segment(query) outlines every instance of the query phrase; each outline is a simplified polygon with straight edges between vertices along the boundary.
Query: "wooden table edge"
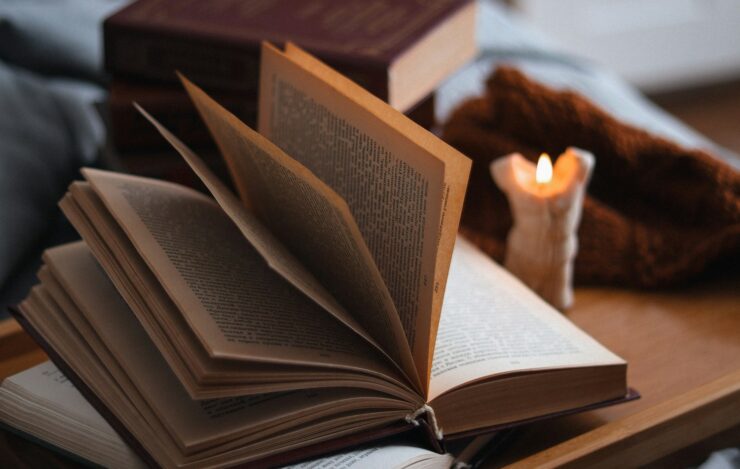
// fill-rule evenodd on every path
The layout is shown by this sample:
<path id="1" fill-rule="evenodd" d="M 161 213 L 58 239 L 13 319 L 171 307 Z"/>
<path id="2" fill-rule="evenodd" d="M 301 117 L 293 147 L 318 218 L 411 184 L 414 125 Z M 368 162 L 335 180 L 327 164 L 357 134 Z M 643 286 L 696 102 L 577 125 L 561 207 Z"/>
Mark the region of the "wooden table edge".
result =
<path id="1" fill-rule="evenodd" d="M 740 424 L 740 369 L 709 383 L 625 418 L 609 423 L 521 460 L 507 467 L 539 467 L 543 468 L 558 467 L 634 467 L 644 465 Z"/>
<path id="2" fill-rule="evenodd" d="M 0 340 L 8 340 L 17 335 L 23 333 L 20 325 L 12 318 L 0 319 Z"/>

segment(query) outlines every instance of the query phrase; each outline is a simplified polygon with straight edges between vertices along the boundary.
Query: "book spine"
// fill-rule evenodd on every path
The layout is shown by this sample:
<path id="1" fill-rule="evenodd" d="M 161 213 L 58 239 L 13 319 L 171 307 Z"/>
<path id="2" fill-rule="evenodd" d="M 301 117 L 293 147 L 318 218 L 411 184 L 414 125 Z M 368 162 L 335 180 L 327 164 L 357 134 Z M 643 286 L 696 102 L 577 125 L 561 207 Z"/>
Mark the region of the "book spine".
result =
<path id="1" fill-rule="evenodd" d="M 105 65 L 107 70 L 114 74 L 164 82 L 177 82 L 175 71 L 179 71 L 201 86 L 226 90 L 256 93 L 258 80 L 259 54 L 257 47 L 241 48 L 147 31 L 139 31 L 105 22 L 104 29 Z"/>
<path id="2" fill-rule="evenodd" d="M 153 31 L 106 20 L 104 24 L 104 53 L 106 70 L 113 75 L 171 83 L 177 82 L 175 71 L 179 71 L 201 87 L 218 90 L 244 92 L 256 94 L 259 80 L 259 45 L 250 43 L 239 46 L 229 43 L 197 37 L 187 38 L 175 33 Z M 324 58 L 328 64 L 383 100 L 388 100 L 388 72 L 386 67 L 380 67 L 376 64 L 363 64 Z"/>

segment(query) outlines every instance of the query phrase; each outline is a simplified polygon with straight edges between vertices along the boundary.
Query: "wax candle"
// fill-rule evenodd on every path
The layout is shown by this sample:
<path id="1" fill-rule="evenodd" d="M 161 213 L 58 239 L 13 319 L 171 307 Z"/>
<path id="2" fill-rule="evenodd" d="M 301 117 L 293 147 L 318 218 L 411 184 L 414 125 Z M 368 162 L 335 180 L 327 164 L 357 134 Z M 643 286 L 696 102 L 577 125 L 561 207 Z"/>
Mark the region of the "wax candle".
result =
<path id="1" fill-rule="evenodd" d="M 591 153 L 572 147 L 559 156 L 553 168 L 548 156 L 544 153 L 536 166 L 517 152 L 495 160 L 490 167 L 492 177 L 507 197 L 512 211 L 513 225 L 507 239 L 505 267 L 552 305 L 561 310 L 571 306 L 573 300 L 572 283 L 573 260 L 577 251 L 577 240 L 576 231 L 580 220 L 584 194 L 594 163 L 594 158 Z"/>

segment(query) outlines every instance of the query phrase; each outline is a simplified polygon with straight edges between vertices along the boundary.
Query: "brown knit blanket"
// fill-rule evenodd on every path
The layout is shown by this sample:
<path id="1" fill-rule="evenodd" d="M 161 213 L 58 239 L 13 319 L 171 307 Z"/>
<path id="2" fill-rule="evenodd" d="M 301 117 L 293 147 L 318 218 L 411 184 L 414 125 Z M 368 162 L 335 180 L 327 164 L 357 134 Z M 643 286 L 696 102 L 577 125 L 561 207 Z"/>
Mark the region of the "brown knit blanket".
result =
<path id="1" fill-rule="evenodd" d="M 649 287 L 664 286 L 686 281 L 722 261 L 721 265 L 737 271 L 740 264 L 740 173 L 702 151 L 684 149 L 671 142 L 619 122 L 581 96 L 572 92 L 558 92 L 531 81 L 513 68 L 500 68 L 487 80 L 487 95 L 461 104 L 444 127 L 444 139 L 472 159 L 474 163 L 463 214 L 461 231 L 498 261 L 503 260 L 506 235 L 511 225 L 511 216 L 506 198 L 493 182 L 489 172 L 489 164 L 493 159 L 512 152 L 519 152 L 534 160 L 543 151 L 555 157 L 571 145 L 594 152 L 596 163 L 578 232 L 579 249 L 575 262 L 575 282 Z"/>

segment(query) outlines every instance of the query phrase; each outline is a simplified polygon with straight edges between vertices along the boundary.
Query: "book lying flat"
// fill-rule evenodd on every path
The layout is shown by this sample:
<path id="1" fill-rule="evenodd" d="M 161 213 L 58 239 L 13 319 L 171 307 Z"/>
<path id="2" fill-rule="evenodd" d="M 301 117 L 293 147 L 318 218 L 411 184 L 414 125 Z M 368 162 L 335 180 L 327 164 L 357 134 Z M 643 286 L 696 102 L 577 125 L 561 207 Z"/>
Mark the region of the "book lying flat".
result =
<path id="1" fill-rule="evenodd" d="M 265 44 L 262 50 L 259 133 L 244 125 L 188 80 L 182 81 L 224 156 L 240 197 L 234 196 L 187 146 L 142 110 L 203 181 L 212 197 L 172 183 L 85 168 L 83 181 L 73 183 L 60 206 L 85 241 L 47 250 L 39 283 L 19 308 L 18 318 L 73 383 L 147 463 L 183 467 L 284 463 L 402 432 L 422 432 L 438 451 L 443 442 L 556 414 L 617 402 L 630 396 L 626 383 L 626 363 L 585 334 L 468 242 L 456 236 L 470 163 L 468 159 L 393 109 L 290 43 L 284 52 Z"/>

